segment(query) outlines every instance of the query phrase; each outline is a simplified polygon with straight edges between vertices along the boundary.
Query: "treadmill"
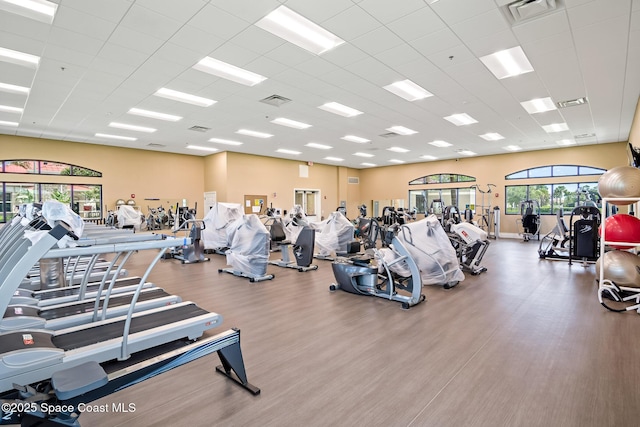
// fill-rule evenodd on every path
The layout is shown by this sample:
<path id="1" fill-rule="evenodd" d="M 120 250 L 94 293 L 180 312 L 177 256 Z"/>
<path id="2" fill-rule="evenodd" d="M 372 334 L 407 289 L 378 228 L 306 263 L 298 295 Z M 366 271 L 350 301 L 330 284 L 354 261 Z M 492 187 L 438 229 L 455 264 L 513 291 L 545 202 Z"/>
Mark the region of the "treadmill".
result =
<path id="1" fill-rule="evenodd" d="M 49 379 L 55 372 L 91 362 L 100 363 L 115 359 L 126 360 L 133 353 L 185 338 L 191 340 L 198 338 L 206 331 L 219 325 L 222 321 L 222 315 L 205 311 L 191 302 L 183 302 L 142 312 L 134 313 L 133 308 L 143 287 L 139 286 L 133 298 L 127 315 L 53 332 L 40 329 L 31 329 L 0 334 L 0 393 L 12 390 L 14 384 L 28 384 Z M 55 258 L 63 256 L 80 255 L 99 252 L 106 253 L 107 248 L 101 247 L 50 249 L 71 231 L 65 224 L 58 224 L 42 236 L 37 242 L 32 244 L 25 238 L 21 243 L 18 251 L 9 257 L 19 257 L 7 272 L 6 263 L 0 271 L 0 311 L 5 311 L 13 293 L 24 275 L 40 258 Z M 115 252 L 141 246 L 160 248 L 156 260 L 160 259 L 166 248 L 182 245 L 185 239 L 166 238 L 162 241 L 112 244 L 108 250 Z"/>

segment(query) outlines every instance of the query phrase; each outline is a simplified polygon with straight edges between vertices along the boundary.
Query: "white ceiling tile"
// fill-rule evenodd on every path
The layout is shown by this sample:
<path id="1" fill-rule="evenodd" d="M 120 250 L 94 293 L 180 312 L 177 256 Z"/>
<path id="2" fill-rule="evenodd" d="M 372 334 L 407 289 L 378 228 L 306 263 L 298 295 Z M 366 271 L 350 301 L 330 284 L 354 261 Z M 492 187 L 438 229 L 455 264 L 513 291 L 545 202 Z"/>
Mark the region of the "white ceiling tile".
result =
<path id="1" fill-rule="evenodd" d="M 561 10 L 533 20 L 528 21 L 513 27 L 513 30 L 516 36 L 521 43 L 531 42 L 543 38 L 548 38 L 558 34 L 561 34 L 570 32 L 568 16 L 566 10 Z"/>
<path id="2" fill-rule="evenodd" d="M 485 37 L 496 34 L 496 33 L 511 29 L 501 12 L 496 9 L 494 9 L 473 17 L 461 22 L 451 25 L 452 29 L 463 42 L 468 43 L 480 37 Z"/>
<path id="3" fill-rule="evenodd" d="M 295 68 L 300 71 L 311 75 L 321 76 L 329 72 L 339 69 L 340 68 L 328 61 L 321 57 L 316 57 L 309 60 L 296 65 Z"/>
<path id="4" fill-rule="evenodd" d="M 286 43 L 269 52 L 269 58 L 274 60 L 287 66 L 292 67 L 300 63 L 308 60 L 316 56 L 307 51 L 289 43 Z M 336 48 L 340 50 L 340 47 Z"/>
<path id="5" fill-rule="evenodd" d="M 188 20 L 206 5 L 207 1 L 201 0 L 181 0 L 178 2 L 171 0 L 136 0 L 136 6 L 141 6 L 164 16 L 181 22 L 185 22 Z"/>
<path id="6" fill-rule="evenodd" d="M 227 42 L 213 51 L 210 56 L 221 61 L 226 62 L 232 65 L 243 68 L 248 63 L 258 58 L 260 54 L 235 44 L 231 42 Z"/>
<path id="7" fill-rule="evenodd" d="M 353 6 L 322 23 L 324 28 L 334 33 L 339 37 L 348 41 L 370 32 L 375 29 L 381 27 L 381 23 L 357 6 Z"/>
<path id="8" fill-rule="evenodd" d="M 209 3 L 233 15 L 250 23 L 254 23 L 278 7 L 281 3 L 275 0 L 211 0 Z"/>
<path id="9" fill-rule="evenodd" d="M 64 28 L 73 32 L 82 34 L 94 38 L 102 40 L 107 40 L 115 28 L 118 23 L 91 14 L 68 7 L 63 6 L 58 8 L 53 24 L 54 26 Z M 92 11 L 94 9 L 87 9 Z"/>
<path id="10" fill-rule="evenodd" d="M 111 43 L 106 43 L 103 47 L 97 57 L 110 61 L 126 64 L 134 68 L 139 67 L 148 59 L 149 55 Z"/>
<path id="11" fill-rule="evenodd" d="M 615 1 L 605 0 L 596 0 L 568 9 L 567 10 L 572 27 L 576 29 L 616 17 L 626 16 L 628 18 L 631 8 L 631 0 L 619 0 Z"/>
<path id="12" fill-rule="evenodd" d="M 385 85 L 397 80 L 400 76 L 398 72 L 386 65 L 376 58 L 370 57 L 347 66 L 345 69 L 362 79 L 364 79 L 380 86 Z"/>
<path id="13" fill-rule="evenodd" d="M 449 67 L 455 67 L 465 63 L 478 61 L 475 55 L 463 44 L 461 44 L 450 47 L 445 50 L 431 54 L 427 56 L 428 60 L 438 67 L 445 69 Z"/>
<path id="14" fill-rule="evenodd" d="M 0 32 L 0 47 L 6 48 L 34 55 L 41 56 L 45 46 L 44 42 L 17 34 L 1 31 Z"/>
<path id="15" fill-rule="evenodd" d="M 231 42 L 235 45 L 256 53 L 259 54 L 265 54 L 283 44 L 287 42 L 286 41 L 256 26 L 250 26 L 231 39 Z"/>
<path id="16" fill-rule="evenodd" d="M 165 43 L 164 39 L 156 37 L 137 31 L 125 26 L 118 26 L 113 33 L 108 42 L 114 44 L 149 55 L 156 51 L 158 49 Z"/>
<path id="17" fill-rule="evenodd" d="M 48 43 L 57 45 L 80 52 L 92 55 L 97 54 L 105 43 L 105 41 L 100 39 L 94 38 L 68 30 L 64 28 L 54 26 L 50 28 Z"/>
<path id="18" fill-rule="evenodd" d="M 466 43 L 467 47 L 478 57 L 484 56 L 490 54 L 516 46 L 520 44 L 511 30 L 506 30 L 484 37 L 479 37 L 472 40 L 468 40 Z"/>
<path id="19" fill-rule="evenodd" d="M 421 37 L 425 36 L 438 30 L 446 28 L 446 25 L 430 7 L 424 7 L 393 21 L 387 24 L 388 28 L 405 41 L 411 41 Z"/>
<path id="20" fill-rule="evenodd" d="M 426 57 L 430 55 L 459 45 L 461 41 L 454 32 L 449 29 L 444 29 L 435 32 L 427 36 L 416 39 L 410 42 L 410 45 L 417 49 L 420 53 Z"/>
<path id="21" fill-rule="evenodd" d="M 177 31 L 169 41 L 178 46 L 184 47 L 196 52 L 200 53 L 202 57 L 206 56 L 220 46 L 225 43 L 225 39 L 214 35 L 191 25 L 185 25 Z"/>
<path id="22" fill-rule="evenodd" d="M 89 68 L 90 70 L 103 71 L 107 71 L 111 74 L 119 76 L 128 77 L 134 70 L 135 72 L 136 67 L 131 65 L 122 63 L 120 62 L 116 62 L 99 57 L 95 57 L 90 63 Z"/>
<path id="23" fill-rule="evenodd" d="M 403 44 L 403 41 L 388 29 L 384 27 L 380 27 L 350 41 L 355 45 L 355 46 L 367 53 L 373 55 Z"/>
<path id="24" fill-rule="evenodd" d="M 232 37 L 239 33 L 251 24 L 215 6 L 209 4 L 188 22 L 189 24 L 214 35 L 226 39 Z"/>
<path id="25" fill-rule="evenodd" d="M 400 2 L 392 2 L 385 0 L 364 0 L 358 5 L 379 21 L 386 24 L 408 15 L 421 9 L 426 9 L 426 4 L 421 0 L 407 0 Z"/>
<path id="26" fill-rule="evenodd" d="M 471 1 L 465 0 L 448 0 L 446 1 L 441 1 L 431 4 L 431 8 L 450 26 L 454 24 L 468 19 L 493 9 L 496 7 L 493 0 L 475 0 Z"/>
<path id="27" fill-rule="evenodd" d="M 0 82 L 25 87 L 30 87 L 36 73 L 36 69 L 27 68 L 16 64 L 0 61 Z M 0 91 L 0 96 L 6 92 Z"/>
<path id="28" fill-rule="evenodd" d="M 59 4 L 54 23 L 55 24 L 58 19 L 60 11 L 69 8 L 75 9 L 99 18 L 116 23 L 120 21 L 132 4 L 132 0 L 110 0 L 107 2 L 100 1 L 74 0 L 64 0 L 60 1 L 56 0 L 54 2 Z"/>
<path id="29" fill-rule="evenodd" d="M 36 40 L 42 41 L 46 41 L 48 37 L 51 25 L 32 19 L 27 18 L 19 15 L 3 11 L 0 11 L 0 27 L 3 32 L 11 33 Z"/>
<path id="30" fill-rule="evenodd" d="M 287 0 L 286 6 L 308 19 L 323 27 L 325 21 L 339 14 L 352 6 L 354 4 L 349 0 L 324 0 L 320 2 L 316 2 L 304 0 Z"/>
<path id="31" fill-rule="evenodd" d="M 344 67 L 348 65 L 363 59 L 368 56 L 365 52 L 350 44 L 343 44 L 338 47 L 327 52 L 322 55 L 324 59 L 333 63 L 339 66 Z"/>
<path id="32" fill-rule="evenodd" d="M 61 62 L 61 63 L 77 65 L 84 67 L 88 66 L 95 60 L 95 56 L 85 53 L 69 49 L 60 45 L 48 44 L 43 53 L 43 57 L 46 58 Z"/>
<path id="33" fill-rule="evenodd" d="M 148 35 L 162 39 L 170 38 L 183 24 L 180 20 L 170 18 L 138 5 L 134 4 L 121 21 L 119 25 L 123 26 Z"/>
<path id="34" fill-rule="evenodd" d="M 399 66 L 409 63 L 414 63 L 424 58 L 416 49 L 407 44 L 403 44 L 379 53 L 374 56 L 383 63 L 394 69 Z"/>
<path id="35" fill-rule="evenodd" d="M 274 75 L 278 74 L 287 68 L 285 65 L 275 61 L 266 56 L 261 56 L 246 64 L 246 67 L 257 73 L 269 78 Z"/>
<path id="36" fill-rule="evenodd" d="M 169 43 L 166 43 L 156 51 L 152 57 L 181 65 L 185 69 L 192 67 L 195 64 L 202 58 L 202 55 L 192 50 Z"/>

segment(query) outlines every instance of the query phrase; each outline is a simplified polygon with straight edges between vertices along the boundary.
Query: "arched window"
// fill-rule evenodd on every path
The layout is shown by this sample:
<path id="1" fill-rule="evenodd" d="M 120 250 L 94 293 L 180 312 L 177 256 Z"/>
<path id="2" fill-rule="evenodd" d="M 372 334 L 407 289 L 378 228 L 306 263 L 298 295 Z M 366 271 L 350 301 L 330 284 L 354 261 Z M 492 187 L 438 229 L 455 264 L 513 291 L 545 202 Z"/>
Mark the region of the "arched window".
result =
<path id="1" fill-rule="evenodd" d="M 471 176 L 456 174 L 444 173 L 442 174 L 434 174 L 421 177 L 413 180 L 409 182 L 409 185 L 414 185 L 437 184 L 445 183 L 468 182 L 472 182 L 476 181 L 476 178 Z"/>
<path id="2" fill-rule="evenodd" d="M 522 170 L 505 176 L 505 180 L 519 179 L 542 178 L 594 175 L 600 175 L 607 171 L 604 169 L 587 166 L 575 165 L 550 165 L 548 166 L 544 166 Z"/>

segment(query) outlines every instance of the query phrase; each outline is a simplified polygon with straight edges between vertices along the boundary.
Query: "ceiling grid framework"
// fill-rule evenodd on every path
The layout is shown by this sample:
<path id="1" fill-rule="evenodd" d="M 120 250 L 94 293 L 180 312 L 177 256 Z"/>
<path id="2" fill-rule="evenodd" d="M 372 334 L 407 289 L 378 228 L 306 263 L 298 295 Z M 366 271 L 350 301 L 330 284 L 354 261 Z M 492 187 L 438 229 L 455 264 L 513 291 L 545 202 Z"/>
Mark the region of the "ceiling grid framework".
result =
<path id="1" fill-rule="evenodd" d="M 52 24 L 0 10 L 0 47 L 41 56 L 37 70 L 0 60 L 0 83 L 29 87 L 29 95 L 0 90 L 0 106 L 15 107 L 0 109 L 0 133 L 199 155 L 211 154 L 187 149 L 189 144 L 246 153 L 362 168 L 425 160 L 420 158 L 456 159 L 464 148 L 480 155 L 502 154 L 516 146 L 525 151 L 559 147 L 558 139 L 580 144 L 608 143 L 627 139 L 640 92 L 640 8 L 638 0 L 556 0 L 556 10 L 513 25 L 503 11 L 509 0 L 407 0 L 399 3 L 382 0 L 329 0 L 321 2 L 302 0 L 187 0 L 180 2 L 145 0 L 111 0 L 108 4 L 95 0 L 56 0 L 57 10 Z M 282 4 L 343 40 L 342 45 L 316 55 L 255 25 Z M 479 59 L 487 54 L 521 46 L 535 71 L 498 80 Z M 207 56 L 267 77 L 251 87 L 192 68 L 197 62 Z M 587 104 L 530 115 L 519 103 L 548 96 L 554 103 L 587 96 Z M 383 88 L 406 78 L 434 95 L 409 102 Z M 161 87 L 218 101 L 207 108 L 154 96 Z M 318 108 L 332 101 L 363 112 L 353 117 L 344 117 Z M 132 107 L 179 116 L 181 120 L 170 122 L 127 113 Z M 271 122 L 279 116 L 313 125 L 303 130 L 287 128 Z M 443 118 L 460 112 L 470 115 L 478 122 L 458 127 Z M 410 136 L 382 137 L 394 125 L 418 131 Z M 259 102 L 273 94 L 292 100 L 278 107 Z M 547 134 L 541 126 L 566 122 L 568 131 Z M 113 122 L 158 130 L 152 133 L 108 126 Z M 262 139 L 236 133 L 240 129 L 269 133 L 274 137 Z M 137 139 L 133 141 L 111 140 L 95 134 L 113 134 Z M 364 144 L 342 139 L 347 134 L 370 140 Z M 505 138 L 489 142 L 479 135 L 498 133 Z M 211 142 L 211 138 L 241 142 L 238 146 Z M 211 129 L 203 133 L 187 130 L 194 125 Z M 428 143 L 446 140 L 451 146 L 438 147 Z M 298 151 L 300 155 L 278 153 L 278 149 Z M 393 146 L 409 150 L 402 153 L 387 150 Z M 373 154 L 365 159 L 356 152 Z"/>

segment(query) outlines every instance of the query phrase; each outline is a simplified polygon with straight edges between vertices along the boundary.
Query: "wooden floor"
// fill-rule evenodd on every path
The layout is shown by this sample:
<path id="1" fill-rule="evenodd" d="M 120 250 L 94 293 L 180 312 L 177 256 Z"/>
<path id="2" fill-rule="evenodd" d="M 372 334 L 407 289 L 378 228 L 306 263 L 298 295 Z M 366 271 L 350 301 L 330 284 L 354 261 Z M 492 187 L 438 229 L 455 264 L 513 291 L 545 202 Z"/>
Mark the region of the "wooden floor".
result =
<path id="1" fill-rule="evenodd" d="M 173 260 L 161 261 L 150 278 L 158 285 L 225 317 L 218 332 L 235 326 L 242 330 L 242 349 L 249 380 L 263 391 L 256 397 L 213 371 L 219 359 L 211 355 L 95 402 L 135 404 L 134 413 L 83 414 L 80 419 L 85 426 L 555 426 L 637 426 L 640 418 L 640 317 L 634 313 L 608 313 L 596 300 L 595 268 L 537 259 L 537 243 L 505 239 L 492 242 L 483 262 L 489 271 L 479 276 L 469 276 L 455 288 L 424 287 L 427 302 L 403 311 L 399 303 L 327 290 L 334 279 L 329 261 L 317 261 L 319 270 L 303 273 L 270 265 L 268 271 L 276 275 L 275 280 L 256 283 L 217 271 L 225 265 L 224 256 L 214 255 L 209 263 L 183 265 Z M 140 271 L 150 254 L 138 253 L 129 268 L 132 274 Z"/>

